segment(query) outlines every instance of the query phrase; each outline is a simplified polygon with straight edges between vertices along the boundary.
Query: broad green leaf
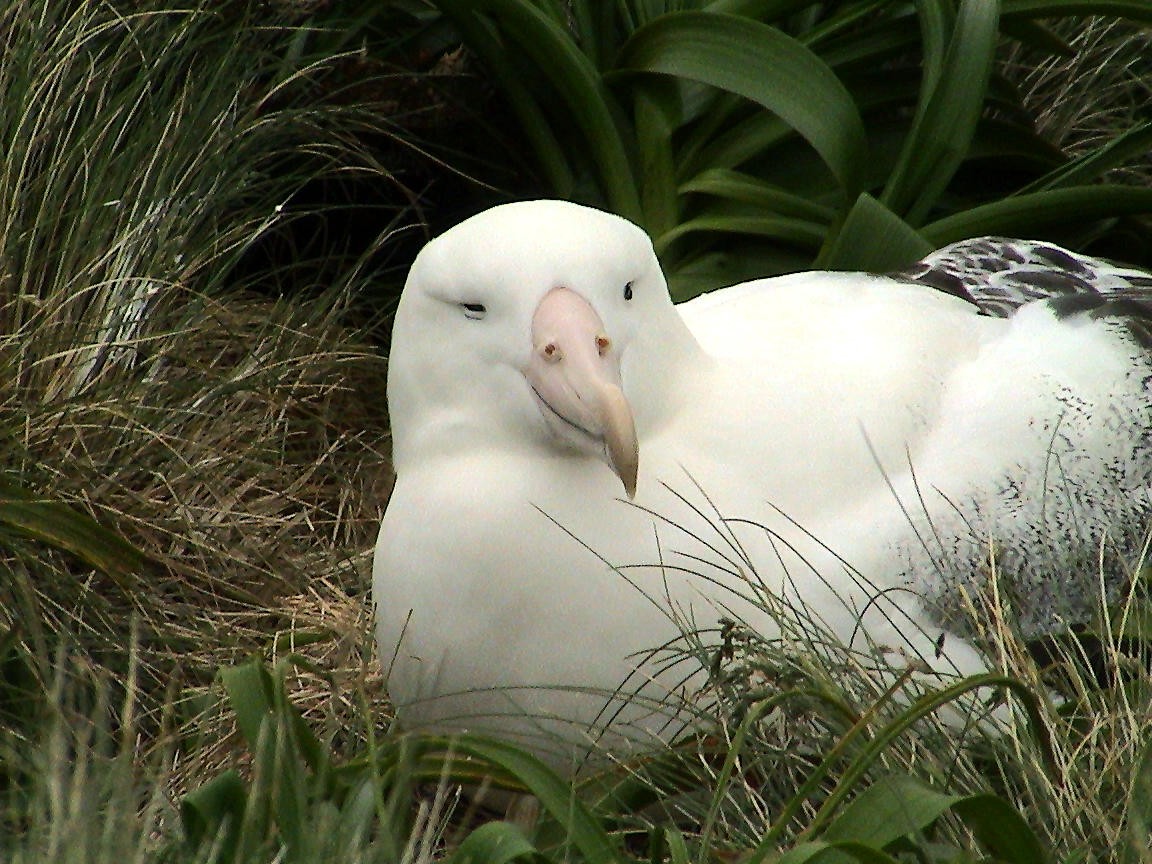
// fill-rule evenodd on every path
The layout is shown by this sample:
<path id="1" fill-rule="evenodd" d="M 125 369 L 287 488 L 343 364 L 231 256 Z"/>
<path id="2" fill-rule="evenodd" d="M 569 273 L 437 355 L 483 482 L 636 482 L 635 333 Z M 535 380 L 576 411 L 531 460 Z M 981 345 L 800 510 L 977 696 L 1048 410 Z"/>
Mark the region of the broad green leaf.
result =
<path id="1" fill-rule="evenodd" d="M 965 797 L 955 803 L 952 809 L 993 859 L 1014 864 L 1047 864 L 1048 857 L 1036 835 L 1016 809 L 1003 799 L 991 794 L 978 794 Z"/>
<path id="2" fill-rule="evenodd" d="M 662 833 L 668 850 L 668 858 L 671 864 L 689 864 L 691 858 L 682 832 L 673 827 L 664 829 Z M 659 859 L 653 858 L 654 861 Z"/>
<path id="3" fill-rule="evenodd" d="M 188 843 L 193 849 L 215 848 L 216 854 L 212 860 L 223 862 L 233 861 L 247 806 L 247 789 L 235 770 L 227 770 L 195 790 L 184 795 L 180 803 L 181 824 Z"/>
<path id="4" fill-rule="evenodd" d="M 1033 237 L 1037 227 L 1064 223 L 1076 225 L 1114 216 L 1152 212 L 1152 189 L 1102 184 L 1041 191 L 1010 197 L 966 210 L 924 226 L 919 232 L 937 247 L 969 237 L 993 234 Z"/>
<path id="5" fill-rule="evenodd" d="M 852 841 L 882 849 L 898 838 L 923 831 L 960 800 L 961 796 L 941 794 L 914 777 L 903 775 L 890 775 L 880 779 L 859 793 L 828 826 L 820 838 L 828 842 Z"/>
<path id="6" fill-rule="evenodd" d="M 894 740 L 905 733 L 913 724 L 952 703 L 985 688 L 1002 688 L 1016 696 L 1028 715 L 1031 728 L 1050 771 L 1059 776 L 1059 769 L 1052 754 L 1050 735 L 1040 716 L 1037 696 L 1025 684 L 1011 677 L 989 673 L 969 676 L 949 686 L 926 693 L 882 729 L 875 730 L 856 757 L 840 772 L 834 789 L 824 800 L 801 834 L 803 838 L 820 836 L 837 813 L 843 801 L 853 793 L 868 770 Z M 898 679 L 887 690 L 884 698 L 868 712 L 823 760 L 775 823 L 762 842 L 762 846 L 775 842 L 801 805 L 825 776 L 834 760 L 871 722 L 870 716 L 883 701 L 892 698 L 902 684 Z"/>
<path id="7" fill-rule="evenodd" d="M 883 16 L 881 26 L 852 34 L 850 38 L 840 38 L 825 46 L 821 45 L 820 55 L 831 68 L 836 70 L 846 66 L 866 64 L 878 65 L 901 53 L 917 48 L 919 37 L 915 16 L 910 15 Z M 804 34 L 803 43 L 810 46 L 820 38 L 818 34 Z M 875 11 L 875 5 L 892 5 L 888 4 L 874 4 L 870 11 L 869 4 L 861 3 L 855 6 L 860 12 Z"/>
<path id="8" fill-rule="evenodd" d="M 862 180 L 867 144 L 862 121 L 851 96 L 826 63 L 797 40 L 768 25 L 730 15 L 701 12 L 682 12 L 665 15 L 635 33 L 623 48 L 617 64 L 620 71 L 657 73 L 700 82 L 744 97 L 777 114 L 805 138 L 820 155 L 848 198 L 855 198 Z"/>
<path id="9" fill-rule="evenodd" d="M 922 0 L 917 5 L 921 50 L 923 55 L 920 100 L 917 111 L 918 119 L 925 113 L 947 70 L 949 45 L 951 35 L 956 25 L 956 15 L 952 6 L 944 0 Z"/>
<path id="10" fill-rule="evenodd" d="M 220 678 L 236 711 L 238 724 L 248 743 L 252 759 L 252 787 L 249 793 L 245 839 L 259 839 L 275 823 L 281 840 L 288 848 L 299 850 L 305 844 L 303 815 L 306 811 L 307 779 L 301 768 L 301 754 L 291 735 L 290 707 L 283 701 L 277 711 L 276 689 L 283 684 L 274 680 L 260 661 L 220 670 Z M 254 725 L 257 733 L 250 738 Z"/>
<path id="11" fill-rule="evenodd" d="M 616 47 L 615 32 L 615 10 L 611 4 L 578 2 L 566 5 L 571 14 L 578 42 L 597 69 L 603 71 L 612 59 L 612 53 Z"/>
<path id="12" fill-rule="evenodd" d="M 281 676 L 275 679 L 261 660 L 253 660 L 247 663 L 220 669 L 218 674 L 236 716 L 238 727 L 251 748 L 255 747 L 264 732 L 265 726 L 279 722 L 292 736 L 298 756 L 316 773 L 326 772 L 329 766 L 326 752 L 299 712 L 288 701 Z"/>
<path id="13" fill-rule="evenodd" d="M 498 767 L 515 778 L 540 801 L 542 808 L 563 827 L 569 842 L 580 850 L 587 860 L 607 864 L 626 860 L 599 822 L 575 796 L 571 786 L 560 778 L 536 757 L 512 745 L 502 742 L 466 734 L 443 740 L 445 750 L 475 757 Z"/>
<path id="14" fill-rule="evenodd" d="M 1052 56 L 1071 57 L 1077 52 L 1066 41 L 1049 28 L 1033 20 L 1022 18 L 1002 18 L 1000 28 L 1002 33 L 1035 50 L 1042 51 Z"/>
<path id="15" fill-rule="evenodd" d="M 437 5 L 451 20 L 472 51 L 478 55 L 500 87 L 520 122 L 520 128 L 533 148 L 541 167 L 558 195 L 566 198 L 571 197 L 575 183 L 564 147 L 555 135 L 544 113 L 503 46 L 488 26 L 476 16 L 474 4 L 460 0 L 437 0 Z"/>
<path id="16" fill-rule="evenodd" d="M 662 254 L 678 239 L 694 232 L 715 232 L 753 235 L 773 238 L 816 250 L 824 240 L 826 226 L 796 218 L 765 216 L 731 215 L 715 212 L 682 222 L 673 229 L 654 239 L 654 245 L 658 254 Z"/>
<path id="17" fill-rule="evenodd" d="M 820 269 L 847 270 L 880 273 L 900 268 L 918 260 L 934 249 L 927 240 L 876 199 L 863 192 L 828 245 L 824 247 L 815 263 Z"/>
<path id="18" fill-rule="evenodd" d="M 612 97 L 605 88 L 598 71 L 590 59 L 580 51 L 569 33 L 554 19 L 531 4 L 516 0 L 485 0 L 481 7 L 498 22 L 502 32 L 518 51 L 533 59 L 534 70 L 545 75 L 563 100 L 573 120 L 584 134 L 586 144 L 602 177 L 609 204 L 619 214 L 635 221 L 642 221 L 641 201 L 624 140 L 617 124 L 618 108 L 614 113 Z M 457 6 L 457 0 L 448 5 Z"/>
<path id="19" fill-rule="evenodd" d="M 140 573 L 147 563 L 146 556 L 118 534 L 87 515 L 63 502 L 51 500 L 38 496 L 0 474 L 0 527 L 25 537 L 73 554 L 90 566 L 120 581 L 131 575 Z M 121 583 L 127 589 L 131 587 Z"/>
<path id="20" fill-rule="evenodd" d="M 760 155 L 793 134 L 792 127 L 780 117 L 771 113 L 760 112 L 731 125 L 723 132 L 714 135 L 715 129 L 702 129 L 699 138 L 692 133 L 684 145 L 680 177 L 691 177 L 711 168 L 734 168 Z"/>
<path id="21" fill-rule="evenodd" d="M 776 864 L 898 864 L 898 860 L 868 845 L 846 841 L 835 843 L 826 842 L 822 841 L 808 841 L 800 843 L 785 852 L 777 859 Z M 749 860 L 750 864 L 764 860 L 761 856 Z"/>
<path id="22" fill-rule="evenodd" d="M 789 192 L 772 183 L 749 174 L 722 168 L 712 168 L 704 171 L 679 186 L 680 194 L 697 193 L 752 204 L 768 213 L 773 213 L 784 216 L 795 216 L 814 222 L 831 223 L 837 214 L 833 209 L 814 202 L 810 198 Z"/>
<path id="23" fill-rule="evenodd" d="M 915 226 L 922 221 L 952 178 L 967 153 L 983 108 L 998 39 L 999 7 L 997 0 L 962 0 L 944 57 L 925 70 L 924 91 L 912 129 L 900 158 L 881 199 L 886 206 Z M 926 2 L 925 9 L 938 9 L 938 14 L 924 15 L 929 48 L 942 36 L 936 31 L 944 26 L 946 14 L 935 2 Z"/>
<path id="24" fill-rule="evenodd" d="M 764 243 L 750 237 L 745 243 L 726 243 L 729 248 L 719 251 L 708 251 L 688 257 L 665 269 L 670 293 L 675 302 L 681 302 L 717 288 L 774 275 L 795 272 L 809 267 L 815 250 L 808 251 L 785 244 Z"/>
<path id="25" fill-rule="evenodd" d="M 704 11 L 712 13 L 722 13 L 742 16 L 762 21 L 775 20 L 791 14 L 811 5 L 811 0 L 713 0 L 703 7 Z"/>
<path id="26" fill-rule="evenodd" d="M 462 841 L 453 854 L 446 859 L 447 864 L 509 864 L 514 861 L 545 860 L 535 847 L 526 839 L 520 829 L 507 822 L 491 822 L 481 826 L 473 831 Z"/>
<path id="27" fill-rule="evenodd" d="M 250 747 L 254 745 L 260 736 L 263 725 L 274 712 L 273 682 L 262 662 L 255 660 L 241 665 L 222 668 L 218 673 L 236 717 L 238 728 Z"/>
<path id="28" fill-rule="evenodd" d="M 1000 118 L 982 118 L 978 126 L 968 154 L 969 159 L 990 160 L 990 170 L 995 170 L 997 166 L 1005 163 L 1016 168 L 1023 166 L 1030 172 L 1054 172 L 1068 165 L 1067 157 L 1059 148 L 1042 138 L 1029 126 Z"/>
<path id="29" fill-rule="evenodd" d="M 679 110 L 679 97 L 675 83 L 667 80 L 654 79 L 640 82 L 634 89 L 635 125 L 640 167 L 642 205 L 644 214 L 643 226 L 650 235 L 659 235 L 671 229 L 679 220 L 679 201 L 676 188 L 676 171 L 671 143 L 673 132 L 678 124 Z"/>

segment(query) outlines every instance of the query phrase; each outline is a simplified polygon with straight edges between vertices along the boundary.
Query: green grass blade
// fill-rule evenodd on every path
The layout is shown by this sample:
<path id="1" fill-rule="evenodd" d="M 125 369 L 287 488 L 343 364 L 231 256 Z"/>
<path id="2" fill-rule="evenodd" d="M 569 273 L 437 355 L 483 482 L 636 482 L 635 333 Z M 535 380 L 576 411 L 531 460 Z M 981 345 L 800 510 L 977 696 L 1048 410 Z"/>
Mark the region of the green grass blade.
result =
<path id="1" fill-rule="evenodd" d="M 694 232 L 713 232 L 751 235 L 772 238 L 814 250 L 819 248 L 825 237 L 826 226 L 801 219 L 795 218 L 727 213 L 713 211 L 701 216 L 686 220 L 653 241 L 658 255 L 667 251 L 673 242 Z"/>
<path id="2" fill-rule="evenodd" d="M 1030 192 L 1085 184 L 1101 176 L 1109 170 L 1123 165 L 1133 158 L 1138 158 L 1152 151 L 1152 122 L 1145 122 L 1126 130 L 1105 144 L 1038 179 L 1024 188 L 1021 192 Z"/>
<path id="3" fill-rule="evenodd" d="M 936 247 L 969 237 L 991 234 L 1033 236 L 1037 227 L 1060 224 L 1085 224 L 1095 220 L 1124 215 L 1152 213 L 1152 189 L 1106 184 L 1049 190 L 1016 196 L 981 205 L 939 220 L 923 227 L 920 232 Z"/>
<path id="4" fill-rule="evenodd" d="M 863 192 L 848 214 L 840 228 L 818 257 L 814 266 L 824 269 L 862 271 L 880 273 L 896 269 L 916 261 L 933 250 L 932 245 L 914 229 L 881 203 L 867 193 Z"/>
<path id="5" fill-rule="evenodd" d="M 837 214 L 834 209 L 815 202 L 809 197 L 792 193 L 772 183 L 749 174 L 723 168 L 714 168 L 705 170 L 679 187 L 680 194 L 696 193 L 750 204 L 767 213 L 799 217 L 809 221 L 831 223 Z"/>
<path id="6" fill-rule="evenodd" d="M 1144 864 L 1147 860 L 1148 852 L 1152 838 L 1152 739 L 1144 744 L 1134 775 L 1131 788 L 1129 792 L 1126 811 L 1128 822 L 1125 847 L 1120 850 L 1120 861 L 1124 864 Z"/>
<path id="7" fill-rule="evenodd" d="M 849 93 L 825 62 L 797 40 L 765 24 L 728 15 L 684 11 L 663 16 L 635 33 L 622 49 L 617 68 L 623 71 L 658 73 L 703 83 L 751 100 L 780 116 L 814 147 L 838 182 L 847 198 L 854 199 L 861 185 L 867 146 L 862 120 Z"/>
<path id="8" fill-rule="evenodd" d="M 140 572 L 147 564 L 146 556 L 118 534 L 87 515 L 62 502 L 39 497 L 6 478 L 0 475 L 0 527 L 21 536 L 73 554 L 88 565 L 118 580 Z"/>

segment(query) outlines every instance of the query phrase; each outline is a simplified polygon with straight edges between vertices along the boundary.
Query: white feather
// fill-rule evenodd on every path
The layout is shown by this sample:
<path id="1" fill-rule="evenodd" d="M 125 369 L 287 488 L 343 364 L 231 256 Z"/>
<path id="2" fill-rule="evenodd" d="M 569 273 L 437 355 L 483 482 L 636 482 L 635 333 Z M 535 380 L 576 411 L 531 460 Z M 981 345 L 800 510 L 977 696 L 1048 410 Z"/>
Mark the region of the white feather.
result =
<path id="1" fill-rule="evenodd" d="M 1070 557 L 1095 547 L 1109 522 L 1145 512 L 1152 461 L 1149 356 L 1117 321 L 1059 314 L 1045 301 L 1030 301 L 1011 318 L 984 317 L 971 302 L 907 281 L 861 274 L 811 273 L 745 283 L 673 307 L 650 243 L 638 228 L 617 217 L 563 202 L 540 201 L 501 206 L 466 221 L 427 246 L 413 266 L 396 315 L 388 382 L 397 483 L 382 526 L 374 566 L 379 641 L 391 696 L 409 726 L 494 732 L 534 742 L 542 752 L 555 737 L 577 745 L 558 757 L 577 755 L 619 707 L 605 695 L 647 679 L 647 693 L 670 702 L 680 676 L 643 661 L 643 653 L 676 638 L 686 622 L 712 629 L 722 615 L 739 618 L 770 635 L 776 625 L 749 596 L 765 589 L 800 600 L 843 640 L 903 647 L 943 671 L 980 672 L 981 656 L 961 638 L 949 638 L 936 657 L 940 621 L 902 591 L 875 600 L 879 590 L 903 586 L 937 601 L 978 578 L 990 544 L 1064 544 Z M 634 413 L 640 454 L 638 488 L 631 503 L 608 463 L 555 437 L 524 380 L 534 308 L 558 285 L 578 293 L 597 311 L 620 359 L 622 387 Z M 614 720 L 613 737 L 667 737 L 678 710 L 631 707 Z M 1028 626 L 1042 630 L 1060 615 L 1043 609 Z M 483 321 L 461 315 L 462 302 L 486 307 Z M 1094 510 L 1117 498 L 1130 502 L 1127 512 Z M 718 516 L 753 522 L 720 526 Z"/>

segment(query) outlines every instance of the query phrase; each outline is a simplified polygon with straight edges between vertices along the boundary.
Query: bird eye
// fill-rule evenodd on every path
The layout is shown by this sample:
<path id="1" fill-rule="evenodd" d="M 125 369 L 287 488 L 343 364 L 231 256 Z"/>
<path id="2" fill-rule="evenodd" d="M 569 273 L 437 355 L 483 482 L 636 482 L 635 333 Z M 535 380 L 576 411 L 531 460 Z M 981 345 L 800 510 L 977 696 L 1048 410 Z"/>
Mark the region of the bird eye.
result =
<path id="1" fill-rule="evenodd" d="M 465 316 L 471 319 L 476 320 L 482 319 L 486 314 L 486 309 L 485 305 L 478 303 L 458 303 L 459 307 L 464 311 Z"/>
<path id="2" fill-rule="evenodd" d="M 633 296 L 633 283 L 630 281 L 625 284 L 624 289 L 624 300 L 628 301 L 632 300 Z"/>

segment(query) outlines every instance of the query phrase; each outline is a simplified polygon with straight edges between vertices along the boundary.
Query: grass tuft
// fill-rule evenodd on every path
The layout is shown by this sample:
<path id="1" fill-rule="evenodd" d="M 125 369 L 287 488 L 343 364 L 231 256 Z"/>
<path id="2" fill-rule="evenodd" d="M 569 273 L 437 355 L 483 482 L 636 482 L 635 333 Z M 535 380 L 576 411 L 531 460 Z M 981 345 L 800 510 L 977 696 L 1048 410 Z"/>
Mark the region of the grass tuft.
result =
<path id="1" fill-rule="evenodd" d="M 350 311 L 381 267 L 373 253 L 407 218 L 403 207 L 387 214 L 377 241 L 367 254 L 329 253 L 321 266 L 306 253 L 253 267 L 252 250 L 289 237 L 301 220 L 323 218 L 323 205 L 307 204 L 300 190 L 331 175 L 392 187 L 396 183 L 358 142 L 385 123 L 352 106 L 288 98 L 323 75 L 328 61 L 290 52 L 303 33 L 249 16 L 239 4 L 176 9 L 157 4 L 39 2 L 6 5 L 0 13 L 0 152 L 0 466 L 26 506 L 20 521 L 0 515 L 2 566 L 12 577 L 0 580 L 0 633 L 16 633 L 47 690 L 58 637 L 68 632 L 87 661 L 119 681 L 127 678 L 126 622 L 138 622 L 140 703 L 147 718 L 175 693 L 203 691 L 219 666 L 250 653 L 308 653 L 335 675 L 364 676 L 368 555 L 391 480 L 383 399 L 384 361 Z M 101 569 L 42 527 L 48 513 L 65 514 L 111 549 L 117 536 L 144 555 Z M 298 679 L 305 692 L 318 691 L 318 677 Z"/>

